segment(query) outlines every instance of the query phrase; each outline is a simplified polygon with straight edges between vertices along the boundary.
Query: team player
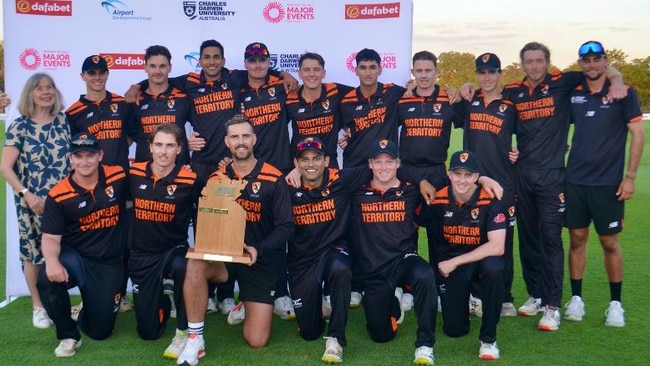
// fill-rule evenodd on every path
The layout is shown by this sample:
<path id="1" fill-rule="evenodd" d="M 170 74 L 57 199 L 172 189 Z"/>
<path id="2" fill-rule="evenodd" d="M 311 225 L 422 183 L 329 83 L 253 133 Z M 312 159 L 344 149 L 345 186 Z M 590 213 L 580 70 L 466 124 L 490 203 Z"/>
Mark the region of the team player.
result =
<path id="1" fill-rule="evenodd" d="M 281 172 L 269 164 L 255 158 L 253 150 L 256 140 L 252 124 L 243 116 L 237 115 L 226 123 L 226 135 L 224 140 L 233 157 L 233 161 L 212 175 L 213 179 L 227 178 L 248 181 L 237 202 L 247 211 L 247 216 L 244 248 L 251 256 L 251 264 L 227 264 L 227 271 L 222 263 L 192 259 L 188 260 L 184 289 L 184 293 L 188 319 L 188 339 L 184 349 L 177 361 L 179 365 L 184 363 L 195 365 L 206 352 L 202 335 L 208 294 L 208 281 L 223 282 L 229 277 L 236 277 L 239 283 L 241 304 L 230 313 L 245 309 L 245 318 L 243 326 L 243 336 L 249 347 L 262 348 L 268 343 L 271 333 L 275 287 L 278 274 L 276 267 L 277 253 L 283 250 L 293 231 L 293 220 L 288 187 L 281 177 Z"/>
<path id="2" fill-rule="evenodd" d="M 130 170 L 130 191 L 134 201 L 134 215 L 130 226 L 131 234 L 131 253 L 129 257 L 129 265 L 133 286 L 133 294 L 138 335 L 145 340 L 158 339 L 162 334 L 169 319 L 172 303 L 165 293 L 162 285 L 166 283 L 169 296 L 173 291 L 173 304 L 177 304 L 176 311 L 176 332 L 172 342 L 163 353 L 164 357 L 176 359 L 184 347 L 187 337 L 187 321 L 183 298 L 183 284 L 185 276 L 188 228 L 194 203 L 198 198 L 202 185 L 197 179 L 196 174 L 174 162 L 182 152 L 186 139 L 184 131 L 175 124 L 164 123 L 156 125 L 149 135 L 149 145 L 152 161 L 134 163 Z"/>
<path id="3" fill-rule="evenodd" d="M 449 177 L 451 184 L 437 192 L 436 197 L 431 207 L 435 223 L 441 227 L 438 243 L 437 281 L 441 299 L 443 322 L 443 330 L 449 337 L 459 337 L 469 333 L 470 327 L 468 301 L 473 281 L 479 281 L 483 304 L 483 314 L 479 337 L 480 343 L 479 358 L 487 360 L 497 360 L 500 355 L 496 340 L 496 329 L 499 321 L 503 296 L 505 289 L 503 283 L 505 275 L 503 254 L 508 220 L 500 202 L 490 196 L 477 182 L 480 170 L 475 154 L 466 150 L 453 153 L 450 162 Z"/>
<path id="4" fill-rule="evenodd" d="M 102 160 L 104 164 L 113 165 L 119 165 L 127 172 L 129 166 L 128 155 L 129 144 L 137 138 L 137 129 L 131 109 L 123 97 L 105 90 L 109 74 L 107 62 L 101 55 L 90 55 L 84 61 L 82 66 L 81 79 L 86 83 L 86 94 L 81 95 L 78 101 L 72 104 L 66 111 L 70 125 L 71 133 L 88 132 L 96 137 L 105 155 Z"/>
<path id="5" fill-rule="evenodd" d="M 80 329 L 92 339 L 103 340 L 112 335 L 120 301 L 123 272 L 121 262 L 126 245 L 122 235 L 125 200 L 128 188 L 126 174 L 120 166 L 102 165 L 103 152 L 97 139 L 87 131 L 73 135 L 70 143 L 69 158 L 72 169 L 71 174 L 51 189 L 46 200 L 42 224 L 43 237 L 42 248 L 46 264 L 39 272 L 38 287 L 44 306 L 56 327 L 57 338 L 61 341 L 55 352 L 56 357 L 72 357 L 81 345 Z M 83 308 L 75 321 L 71 318 L 69 288 L 78 287 L 83 300 Z"/>
<path id="6" fill-rule="evenodd" d="M 520 60 L 526 75 L 524 79 L 507 85 L 503 91 L 504 98 L 512 101 L 518 113 L 516 132 L 519 155 L 516 168 L 515 186 L 518 198 L 517 209 L 519 241 L 523 275 L 530 298 L 517 310 L 520 315 L 532 316 L 540 312 L 544 313 L 538 324 L 539 330 L 552 331 L 559 329 L 560 319 L 559 308 L 562 296 L 564 267 L 561 231 L 566 205 L 564 199 L 564 184 L 565 180 L 564 159 L 567 143 L 569 120 L 569 94 L 584 78 L 581 72 L 549 73 L 550 52 L 547 46 L 537 42 L 530 42 L 520 50 Z M 606 69 L 612 82 L 610 93 L 614 100 L 625 96 L 625 89 L 619 72 L 611 67 Z M 465 99 L 471 99 L 463 92 Z"/>
<path id="7" fill-rule="evenodd" d="M 135 162 L 145 162 L 151 160 L 149 136 L 159 124 L 168 123 L 176 124 L 183 130 L 188 120 L 191 106 L 191 101 L 184 92 L 170 85 L 169 80 L 169 74 L 172 70 L 171 53 L 166 47 L 159 45 L 152 45 L 145 50 L 145 71 L 148 77 L 148 86 L 141 95 L 138 104 L 133 106 L 135 119 L 138 127 L 137 141 L 135 156 Z M 189 152 L 185 142 L 178 158 L 178 164 L 189 164 Z"/>
<path id="8" fill-rule="evenodd" d="M 567 204 L 565 226 L 569 228 L 570 239 L 569 266 L 572 297 L 566 308 L 564 319 L 581 322 L 585 312 L 582 297 L 582 283 L 586 261 L 586 247 L 589 234 L 589 223 L 593 220 L 604 254 L 604 261 L 610 288 L 610 305 L 606 312 L 605 326 L 620 327 L 625 325 L 624 311 L 621 304 L 621 295 L 623 276 L 623 261 L 618 235 L 623 228 L 624 201 L 632 198 L 635 187 L 635 180 L 644 145 L 644 128 L 637 95 L 634 89 L 628 86 L 627 97 L 614 101 L 607 97 L 611 84 L 605 76 L 608 61 L 605 50 L 600 42 L 588 41 L 580 46 L 578 63 L 585 75 L 585 82 L 574 89 L 571 95 L 571 105 L 572 119 L 575 127 L 567 165 L 567 183 L 565 196 Z M 624 176 L 625 149 L 628 131 L 631 135 L 628 166 Z"/>
<path id="9" fill-rule="evenodd" d="M 517 115 L 514 106 L 510 101 L 503 99 L 500 82 L 502 75 L 501 64 L 498 56 L 492 53 L 485 53 L 476 57 L 475 64 L 476 77 L 480 87 L 471 101 L 461 101 L 464 131 L 463 136 L 464 149 L 471 151 L 481 157 L 478 161 L 478 171 L 481 176 L 488 176 L 496 180 L 504 190 L 500 201 L 505 210 L 508 221 L 506 233 L 504 256 L 505 266 L 505 291 L 501 311 L 501 316 L 517 316 L 517 310 L 514 306 L 511 290 L 513 275 L 513 246 L 515 219 L 515 206 L 516 198 L 514 184 L 514 163 L 518 155 L 517 149 L 512 147 L 512 137 L 515 132 Z M 480 298 L 473 300 L 480 303 Z"/>
<path id="10" fill-rule="evenodd" d="M 325 61 L 321 55 L 313 52 L 307 52 L 300 57 L 298 74 L 303 83 L 298 90 L 289 92 L 286 103 L 287 114 L 291 121 L 292 133 L 291 141 L 292 151 L 295 151 L 296 145 L 308 137 L 317 137 L 323 142 L 329 161 L 330 167 L 338 169 L 338 160 L 337 147 L 338 133 L 341 128 L 339 114 L 339 106 L 343 95 L 347 94 L 352 88 L 348 86 L 336 83 L 322 83 L 326 75 Z"/>
<path id="11" fill-rule="evenodd" d="M 416 335 L 414 363 L 424 365 L 434 365 L 433 347 L 435 340 L 435 320 L 437 312 L 437 292 L 432 267 L 416 253 L 417 243 L 413 235 L 415 227 L 415 211 L 421 200 L 417 187 L 397 179 L 396 172 L 400 164 L 397 144 L 388 140 L 379 140 L 369 147 L 369 156 L 368 163 L 373 172 L 373 177 L 365 186 L 354 192 L 352 204 L 353 218 L 353 239 L 351 248 L 353 257 L 353 275 L 357 277 L 360 289 L 364 291 L 363 303 L 365 311 L 367 332 L 374 342 L 388 342 L 395 337 L 398 325 L 403 317 L 400 301 L 394 294 L 397 286 L 410 288 L 415 300 L 415 309 L 418 327 Z"/>

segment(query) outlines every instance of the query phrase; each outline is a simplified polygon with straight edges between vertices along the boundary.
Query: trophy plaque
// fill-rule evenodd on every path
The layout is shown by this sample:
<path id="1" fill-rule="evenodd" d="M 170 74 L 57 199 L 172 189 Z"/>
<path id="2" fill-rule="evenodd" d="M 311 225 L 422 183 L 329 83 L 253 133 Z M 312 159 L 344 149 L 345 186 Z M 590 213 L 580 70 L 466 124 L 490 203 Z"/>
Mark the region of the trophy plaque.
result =
<path id="1" fill-rule="evenodd" d="M 198 208 L 197 221 L 195 227 L 196 231 L 195 246 L 188 250 L 186 257 L 211 261 L 234 262 L 247 264 L 251 262 L 250 255 L 244 251 L 244 240 L 246 221 L 246 212 L 236 201 L 247 183 L 247 180 L 232 180 L 220 173 L 218 178 L 209 179 L 198 202 Z"/>

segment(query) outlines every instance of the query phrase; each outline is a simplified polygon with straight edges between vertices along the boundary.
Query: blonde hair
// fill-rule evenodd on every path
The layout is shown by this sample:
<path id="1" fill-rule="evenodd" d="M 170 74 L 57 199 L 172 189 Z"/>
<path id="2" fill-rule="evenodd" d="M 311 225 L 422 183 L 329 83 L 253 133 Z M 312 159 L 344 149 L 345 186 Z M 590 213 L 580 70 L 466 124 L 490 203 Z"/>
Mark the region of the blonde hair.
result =
<path id="1" fill-rule="evenodd" d="M 45 78 L 51 83 L 54 89 L 54 102 L 50 109 L 50 114 L 53 116 L 59 114 L 64 109 L 62 93 L 57 88 L 55 83 L 52 77 L 45 73 L 36 73 L 29 77 L 25 84 L 21 93 L 18 105 L 18 109 L 21 115 L 31 118 L 35 116 L 35 106 L 33 98 L 33 93 L 41 80 Z"/>

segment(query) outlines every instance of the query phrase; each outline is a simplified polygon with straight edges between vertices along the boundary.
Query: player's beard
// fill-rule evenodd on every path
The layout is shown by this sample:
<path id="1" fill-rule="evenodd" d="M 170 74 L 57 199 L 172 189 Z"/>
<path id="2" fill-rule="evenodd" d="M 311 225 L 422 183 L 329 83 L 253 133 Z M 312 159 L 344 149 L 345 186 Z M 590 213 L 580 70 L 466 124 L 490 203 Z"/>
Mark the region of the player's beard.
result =
<path id="1" fill-rule="evenodd" d="M 237 145 L 232 153 L 233 157 L 233 159 L 240 160 L 248 160 L 252 155 L 252 149 L 251 149 L 246 145 Z M 244 148 L 246 150 L 240 150 L 240 148 Z"/>

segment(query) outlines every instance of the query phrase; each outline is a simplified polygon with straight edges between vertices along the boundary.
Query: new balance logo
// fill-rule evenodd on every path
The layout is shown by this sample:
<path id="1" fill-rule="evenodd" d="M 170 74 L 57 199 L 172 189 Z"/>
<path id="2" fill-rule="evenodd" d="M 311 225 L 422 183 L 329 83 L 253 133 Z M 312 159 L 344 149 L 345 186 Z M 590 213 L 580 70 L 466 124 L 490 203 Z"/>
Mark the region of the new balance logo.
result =
<path id="1" fill-rule="evenodd" d="M 408 110 L 408 112 L 414 112 L 415 110 L 415 108 L 414 107 L 410 107 Z"/>
<path id="2" fill-rule="evenodd" d="M 149 104 L 146 104 L 142 105 L 140 109 L 143 110 L 147 110 L 149 106 L 147 105 Z"/>
<path id="3" fill-rule="evenodd" d="M 89 112 L 86 116 L 86 118 L 91 118 L 94 114 L 94 112 Z"/>
<path id="4" fill-rule="evenodd" d="M 147 185 L 145 184 L 141 184 L 138 188 L 141 190 L 145 190 L 147 187 Z"/>
<path id="5" fill-rule="evenodd" d="M 86 206 L 87 202 L 85 201 L 79 203 L 78 208 L 82 208 Z"/>
<path id="6" fill-rule="evenodd" d="M 587 117 L 593 117 L 595 115 L 595 111 L 586 111 L 588 112 L 584 115 Z"/>
<path id="7" fill-rule="evenodd" d="M 363 109 L 363 107 L 364 106 L 360 105 L 356 107 L 357 112 L 358 111 Z"/>
<path id="8" fill-rule="evenodd" d="M 446 213 L 445 211 L 444 217 L 449 218 L 449 217 L 453 217 L 453 212 L 449 211 L 447 211 Z"/>
<path id="9" fill-rule="evenodd" d="M 613 221 L 615 222 L 610 222 L 608 226 L 608 228 L 612 229 L 613 228 L 617 228 L 619 226 L 619 222 L 617 221 Z"/>

